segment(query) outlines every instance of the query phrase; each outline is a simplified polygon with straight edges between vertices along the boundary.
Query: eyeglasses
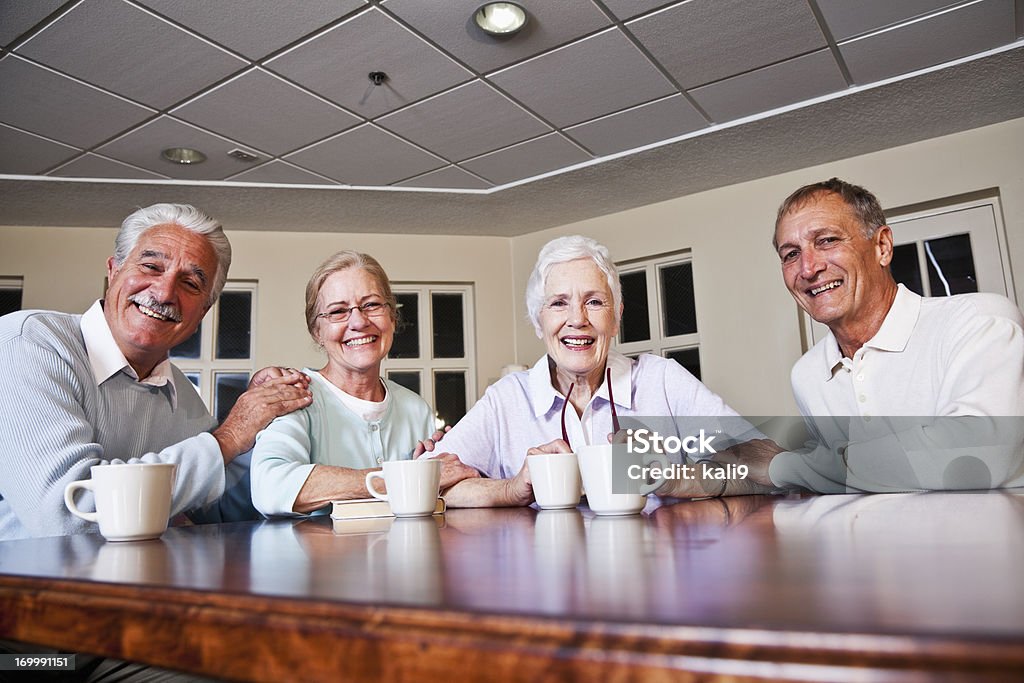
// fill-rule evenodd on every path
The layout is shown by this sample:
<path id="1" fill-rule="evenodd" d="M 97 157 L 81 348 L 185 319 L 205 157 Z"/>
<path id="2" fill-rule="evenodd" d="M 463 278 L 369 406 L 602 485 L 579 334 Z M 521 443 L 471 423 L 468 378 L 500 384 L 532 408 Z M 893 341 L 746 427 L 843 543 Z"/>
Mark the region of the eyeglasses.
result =
<path id="1" fill-rule="evenodd" d="M 606 371 L 606 375 L 610 408 L 613 428 L 613 434 L 617 434 L 620 430 L 620 425 L 617 416 L 612 390 L 612 384 L 611 369 L 609 366 Z M 575 385 L 571 383 L 565 398 L 561 412 L 561 423 L 562 437 L 566 444 L 570 445 L 565 423 L 565 416 L 567 407 L 569 403 L 569 398 Z"/>
<path id="2" fill-rule="evenodd" d="M 324 312 L 317 314 L 315 318 L 325 318 L 332 323 L 342 323 L 348 321 L 353 311 L 358 310 L 366 317 L 371 318 L 378 318 L 386 314 L 391 305 L 385 302 L 370 301 L 358 306 L 350 307 L 340 307 Z"/>

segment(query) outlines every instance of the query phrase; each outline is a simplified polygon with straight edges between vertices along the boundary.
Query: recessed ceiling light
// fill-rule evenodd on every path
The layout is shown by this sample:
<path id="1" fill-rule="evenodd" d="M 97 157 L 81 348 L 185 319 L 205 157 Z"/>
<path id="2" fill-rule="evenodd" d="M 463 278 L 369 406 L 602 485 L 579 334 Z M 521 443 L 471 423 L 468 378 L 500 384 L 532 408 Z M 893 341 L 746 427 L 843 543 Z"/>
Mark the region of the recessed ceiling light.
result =
<path id="1" fill-rule="evenodd" d="M 165 148 L 161 154 L 163 158 L 174 163 L 185 165 L 190 165 L 204 162 L 207 158 L 205 154 L 198 150 L 190 148 L 180 147 Z"/>
<path id="2" fill-rule="evenodd" d="M 479 7 L 474 14 L 474 19 L 477 25 L 486 33 L 497 36 L 509 36 L 519 31 L 526 23 L 528 16 L 525 8 L 515 2 L 489 2 Z"/>

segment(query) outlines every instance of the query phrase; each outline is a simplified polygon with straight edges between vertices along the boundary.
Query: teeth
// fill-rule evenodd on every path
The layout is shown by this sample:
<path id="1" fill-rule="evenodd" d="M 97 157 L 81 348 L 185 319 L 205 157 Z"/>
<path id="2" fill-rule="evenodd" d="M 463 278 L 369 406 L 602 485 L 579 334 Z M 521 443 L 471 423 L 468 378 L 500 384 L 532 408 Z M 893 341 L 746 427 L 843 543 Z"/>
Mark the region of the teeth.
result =
<path id="1" fill-rule="evenodd" d="M 812 296 L 816 296 L 821 293 L 839 286 L 842 284 L 842 280 L 837 280 L 817 288 L 811 290 L 810 292 Z"/>
<path id="2" fill-rule="evenodd" d="M 591 339 L 585 339 L 565 338 L 562 340 L 566 345 L 571 346 L 582 347 L 591 345 L 594 341 Z"/>
<path id="3" fill-rule="evenodd" d="M 137 304 L 138 309 L 142 312 L 149 317 L 162 321 L 170 320 L 168 318 L 140 304 Z"/>
<path id="4" fill-rule="evenodd" d="M 359 346 L 371 343 L 376 341 L 376 337 L 364 337 L 351 340 L 344 342 L 345 346 Z"/>

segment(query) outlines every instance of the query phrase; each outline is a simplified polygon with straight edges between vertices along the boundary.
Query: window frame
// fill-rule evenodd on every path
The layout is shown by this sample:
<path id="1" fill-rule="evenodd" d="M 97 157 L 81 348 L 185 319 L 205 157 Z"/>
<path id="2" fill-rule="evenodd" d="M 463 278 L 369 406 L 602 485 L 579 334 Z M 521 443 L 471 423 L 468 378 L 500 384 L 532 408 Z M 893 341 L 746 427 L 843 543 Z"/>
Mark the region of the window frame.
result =
<path id="1" fill-rule="evenodd" d="M 19 291 L 21 294 L 21 302 L 18 310 L 24 310 L 24 295 L 25 291 L 24 286 L 24 276 L 0 276 L 0 290 L 6 290 Z"/>
<path id="2" fill-rule="evenodd" d="M 418 298 L 419 326 L 418 332 L 419 344 L 419 355 L 415 358 L 385 358 L 381 366 L 382 377 L 389 377 L 389 372 L 418 372 L 420 379 L 420 395 L 431 407 L 440 426 L 440 419 L 437 414 L 435 385 L 435 374 L 439 372 L 463 372 L 466 378 L 466 406 L 468 411 L 477 400 L 477 361 L 476 357 L 475 288 L 474 283 L 452 282 L 392 282 L 393 294 L 416 294 Z M 433 294 L 461 294 L 463 305 L 463 356 L 456 358 L 434 358 L 433 341 Z"/>
<path id="3" fill-rule="evenodd" d="M 663 293 L 660 284 L 660 272 L 662 268 L 689 263 L 693 269 L 693 259 L 692 250 L 686 249 L 677 251 L 622 261 L 615 264 L 620 276 L 638 272 L 645 272 L 648 302 L 648 320 L 650 332 L 650 339 L 628 342 L 620 342 L 622 329 L 613 344 L 613 348 L 625 355 L 634 357 L 642 353 L 650 353 L 664 357 L 670 352 L 681 350 L 694 349 L 698 350 L 698 362 L 702 365 L 700 337 L 700 321 L 695 284 L 693 305 L 697 322 L 697 332 L 679 335 L 665 336 L 664 331 L 663 312 L 664 308 Z"/>
<path id="4" fill-rule="evenodd" d="M 200 381 L 197 391 L 211 413 L 216 416 L 216 382 L 218 375 L 245 373 L 251 378 L 255 371 L 257 315 L 258 311 L 258 280 L 228 280 L 221 292 L 251 292 L 250 333 L 250 342 L 249 357 L 240 359 L 219 359 L 215 358 L 216 348 L 215 331 L 218 325 L 220 310 L 220 296 L 214 303 L 201 323 L 200 350 L 199 358 L 171 357 L 172 363 L 187 375 L 199 373 Z"/>

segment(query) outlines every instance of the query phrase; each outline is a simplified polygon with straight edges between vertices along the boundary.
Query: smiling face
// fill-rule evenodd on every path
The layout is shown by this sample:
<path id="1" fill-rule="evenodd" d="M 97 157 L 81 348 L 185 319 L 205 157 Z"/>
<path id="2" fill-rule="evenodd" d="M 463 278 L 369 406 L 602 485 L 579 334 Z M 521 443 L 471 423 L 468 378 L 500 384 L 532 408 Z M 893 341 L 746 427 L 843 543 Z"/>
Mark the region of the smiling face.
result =
<path id="1" fill-rule="evenodd" d="M 544 301 L 539 314 L 540 331 L 550 357 L 554 361 L 558 375 L 577 383 L 584 377 L 594 391 L 600 384 L 611 344 L 618 332 L 618 320 L 606 276 L 590 258 L 584 258 L 556 264 L 549 269 L 544 285 Z"/>
<path id="2" fill-rule="evenodd" d="M 829 326 L 837 336 L 871 338 L 891 305 L 896 286 L 888 270 L 893 251 L 892 233 L 888 226 L 881 226 L 872 237 L 866 237 L 863 225 L 851 208 L 835 193 L 822 193 L 788 213 L 779 222 L 775 236 L 785 284 L 796 301 L 815 320 Z"/>
<path id="3" fill-rule="evenodd" d="M 346 322 L 333 323 L 323 317 L 317 319 L 315 337 L 323 346 L 328 356 L 328 364 L 324 372 L 344 390 L 351 380 L 364 381 L 368 378 L 376 382 L 379 375 L 381 361 L 386 357 L 392 345 L 395 327 L 392 308 L 383 305 L 377 315 L 369 316 L 359 309 L 352 310 Z M 369 272 L 359 267 L 351 267 L 333 273 L 325 279 L 317 297 L 317 310 L 323 314 L 343 308 L 352 308 L 371 302 L 387 303 L 380 284 Z"/>
<path id="4" fill-rule="evenodd" d="M 116 343 L 140 378 L 147 377 L 155 365 L 165 359 L 172 348 L 192 335 L 207 311 L 212 285 L 218 265 L 215 253 L 205 237 L 176 225 L 168 224 L 153 227 L 140 236 L 137 243 L 121 265 L 117 265 L 113 256 L 108 261 L 108 287 L 104 301 L 104 314 Z"/>

